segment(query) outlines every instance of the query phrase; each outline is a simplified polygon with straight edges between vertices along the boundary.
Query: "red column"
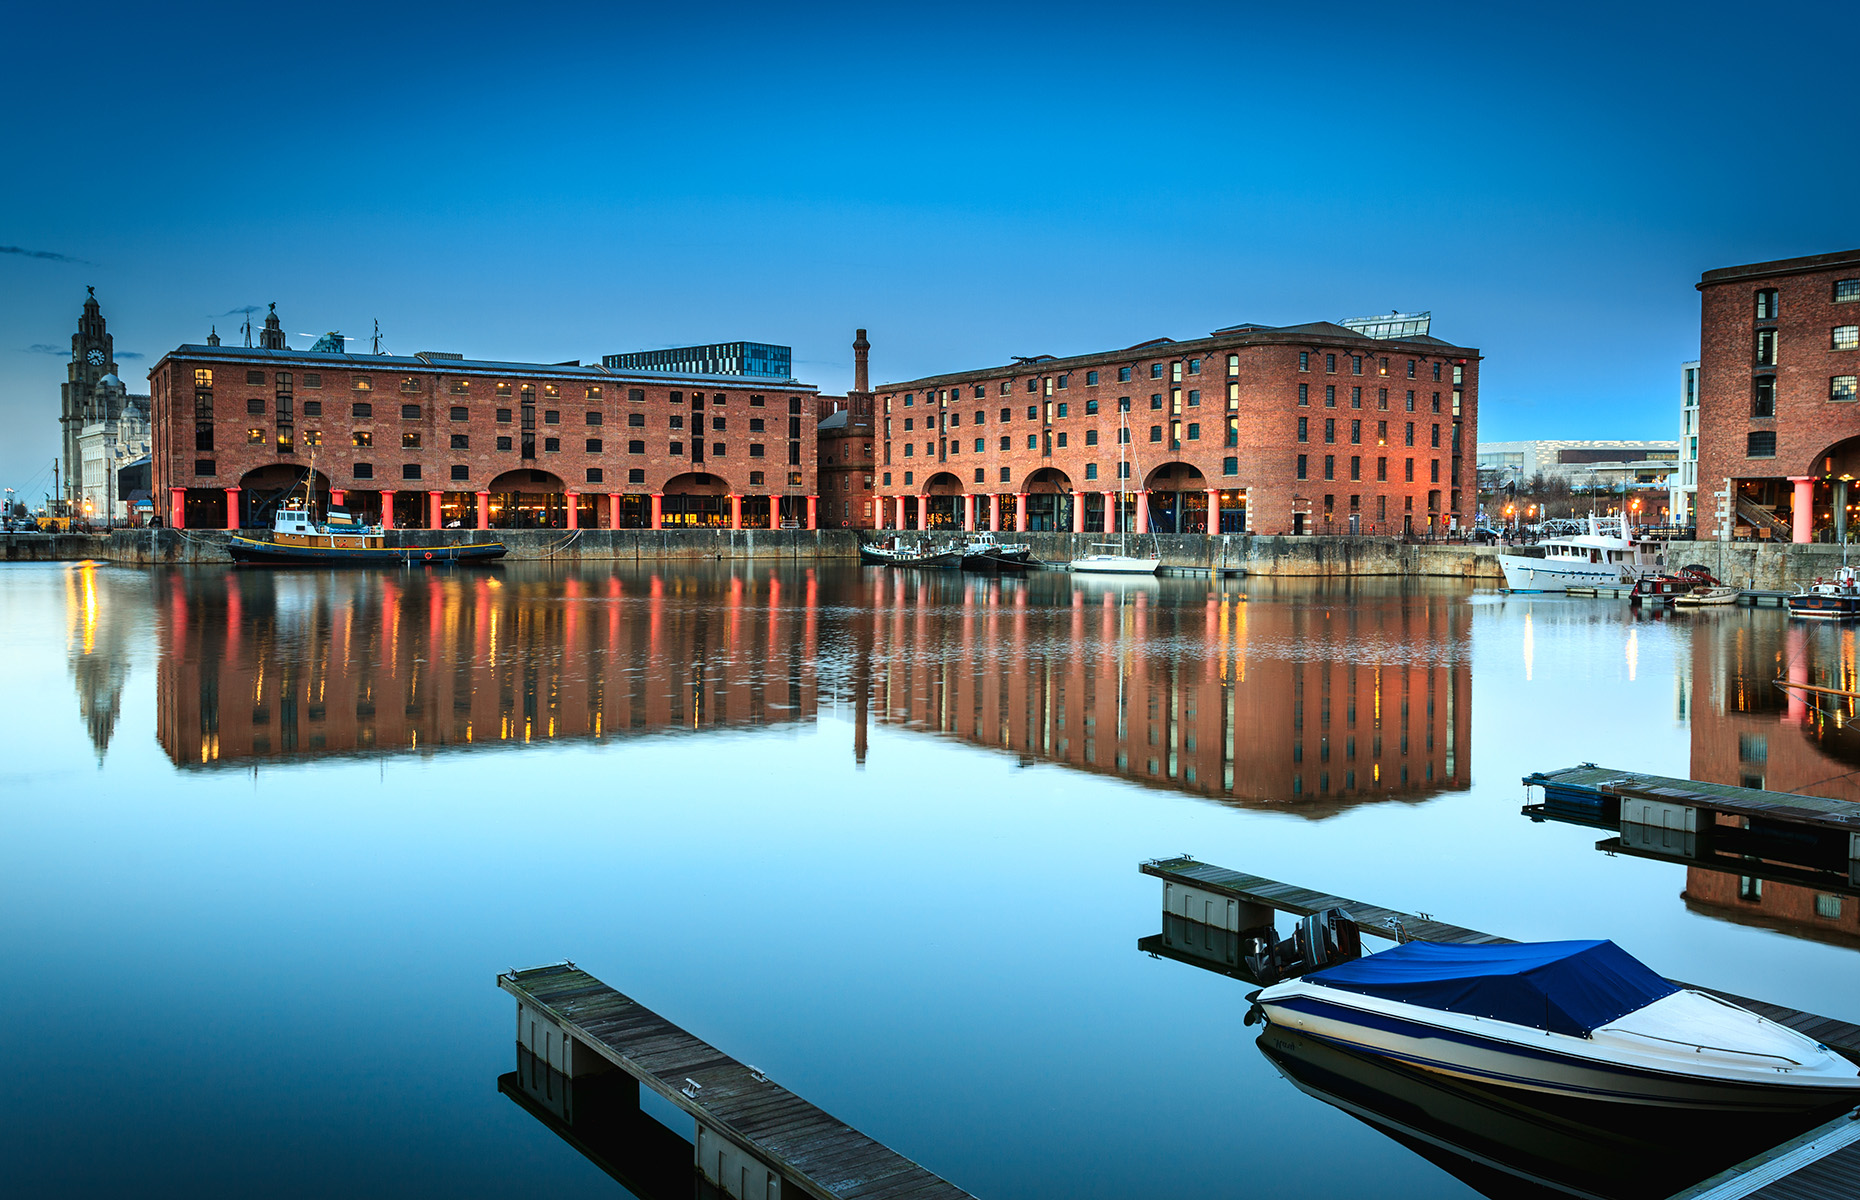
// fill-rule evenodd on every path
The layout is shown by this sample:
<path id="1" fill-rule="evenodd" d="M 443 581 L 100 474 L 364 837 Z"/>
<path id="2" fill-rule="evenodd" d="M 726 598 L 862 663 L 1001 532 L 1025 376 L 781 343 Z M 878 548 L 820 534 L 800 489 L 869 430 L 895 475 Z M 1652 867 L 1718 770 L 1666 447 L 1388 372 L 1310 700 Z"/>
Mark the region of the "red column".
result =
<path id="1" fill-rule="evenodd" d="M 236 487 L 224 489 L 226 496 L 226 510 L 225 529 L 230 530 L 236 530 L 240 527 L 239 514 L 239 500 L 241 488 Z"/>
<path id="2" fill-rule="evenodd" d="M 345 504 L 346 498 L 346 493 L 344 489 L 330 489 L 330 502 L 332 506 L 341 506 Z"/>
<path id="3" fill-rule="evenodd" d="M 973 493 L 964 493 L 963 500 L 963 509 L 962 528 L 972 531 L 976 529 L 976 497 Z"/>
<path id="4" fill-rule="evenodd" d="M 185 487 L 170 487 L 170 510 L 168 519 L 170 528 L 183 528 L 185 524 Z"/>
<path id="5" fill-rule="evenodd" d="M 476 495 L 476 528 L 483 530 L 489 530 L 489 505 L 490 493 L 486 491 L 478 491 Z"/>
<path id="6" fill-rule="evenodd" d="M 1120 516 L 1117 503 L 1118 493 L 1110 491 L 1102 492 L 1104 503 L 1104 532 L 1113 533 L 1117 531 L 1117 523 Z"/>
<path id="7" fill-rule="evenodd" d="M 578 522 L 579 514 L 579 492 L 569 491 L 565 493 L 566 507 L 566 529 L 575 530 L 579 528 Z"/>
<path id="8" fill-rule="evenodd" d="M 918 526 L 920 530 L 929 530 L 929 515 L 928 506 L 929 496 L 926 492 L 918 497 Z"/>
<path id="9" fill-rule="evenodd" d="M 1136 493 L 1135 533 L 1147 533 L 1149 521 L 1148 498 L 1147 489 Z"/>
<path id="10" fill-rule="evenodd" d="M 619 520 L 621 512 L 622 494 L 614 493 L 608 495 L 608 527 L 614 529 L 619 528 Z"/>
<path id="11" fill-rule="evenodd" d="M 742 495 L 732 493 L 729 497 L 730 503 L 730 528 L 739 531 L 742 527 Z"/>
<path id="12" fill-rule="evenodd" d="M 428 492 L 429 502 L 429 528 L 438 529 L 443 527 L 443 510 L 442 505 L 443 493 L 437 490 Z"/>
<path id="13" fill-rule="evenodd" d="M 1073 533 L 1085 533 L 1085 492 L 1076 490 L 1071 493 L 1074 500 L 1074 516 Z"/>
<path id="14" fill-rule="evenodd" d="M 817 509 L 818 495 L 808 495 L 807 500 L 807 530 L 815 530 L 819 529 L 817 518 Z"/>
<path id="15" fill-rule="evenodd" d="M 1792 536 L 1792 543 L 1803 544 L 1811 542 L 1813 529 L 1812 518 L 1813 492 L 1815 481 L 1813 477 L 1788 477 L 1794 486 Z"/>
<path id="16" fill-rule="evenodd" d="M 1206 532 L 1210 535 L 1217 535 L 1220 531 L 1220 493 L 1218 489 L 1207 489 L 1208 505 Z"/>
<path id="17" fill-rule="evenodd" d="M 650 499 L 650 529 L 657 530 L 662 529 L 662 493 L 652 493 Z"/>
<path id="18" fill-rule="evenodd" d="M 381 500 L 381 525 L 384 530 L 395 528 L 394 519 L 394 499 L 396 494 L 395 490 L 382 490 L 380 494 Z"/>
<path id="19" fill-rule="evenodd" d="M 1026 532 L 1028 528 L 1027 501 L 1028 493 L 1016 493 L 1015 531 L 1020 532 Z"/>
<path id="20" fill-rule="evenodd" d="M 984 497 L 988 510 L 987 529 L 992 532 L 1000 532 L 1000 511 L 999 498 L 997 494 L 990 493 Z"/>

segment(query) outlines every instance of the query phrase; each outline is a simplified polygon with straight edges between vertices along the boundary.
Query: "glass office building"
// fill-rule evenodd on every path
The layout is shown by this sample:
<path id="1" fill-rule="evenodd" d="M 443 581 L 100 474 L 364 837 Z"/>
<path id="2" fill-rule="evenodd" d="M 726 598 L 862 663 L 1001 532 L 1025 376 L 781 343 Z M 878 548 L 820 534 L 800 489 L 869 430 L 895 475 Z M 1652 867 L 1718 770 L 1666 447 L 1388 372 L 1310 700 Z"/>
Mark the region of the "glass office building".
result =
<path id="1" fill-rule="evenodd" d="M 785 381 L 792 379 L 792 349 L 787 346 L 748 342 L 725 343 L 605 355 L 601 362 L 609 369 L 687 374 L 736 376 Z"/>

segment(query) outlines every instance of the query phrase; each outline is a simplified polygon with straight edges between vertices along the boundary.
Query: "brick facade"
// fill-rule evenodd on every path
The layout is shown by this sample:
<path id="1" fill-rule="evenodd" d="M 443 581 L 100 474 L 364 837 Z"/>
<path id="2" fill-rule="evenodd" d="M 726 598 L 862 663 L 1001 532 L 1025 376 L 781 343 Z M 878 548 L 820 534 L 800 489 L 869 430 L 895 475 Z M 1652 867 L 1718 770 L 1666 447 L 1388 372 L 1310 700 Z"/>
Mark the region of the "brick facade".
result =
<path id="1" fill-rule="evenodd" d="M 817 431 L 820 496 L 820 523 L 823 528 L 874 529 L 876 512 L 874 497 L 876 451 L 872 393 L 852 392 L 840 397 L 823 396 L 818 398 L 819 416 Z"/>
<path id="2" fill-rule="evenodd" d="M 1860 374 L 1860 250 L 1711 270 L 1701 277 L 1698 481 L 1701 537 L 1721 536 L 1727 531 L 1718 496 L 1730 480 L 1738 498 L 1727 529 L 1732 537 L 1773 537 L 1805 541 L 1833 535 L 1849 502 L 1845 477 L 1860 473 L 1860 425 L 1860 407 L 1850 383 Z"/>
<path id="3" fill-rule="evenodd" d="M 1336 324 L 1318 323 L 1284 328 L 1243 326 L 1190 342 L 1159 341 L 1127 349 L 932 377 L 876 387 L 880 450 L 877 487 L 881 527 L 969 527 L 971 507 L 980 528 L 1102 530 L 1117 501 L 1121 418 L 1129 420 L 1124 526 L 1161 532 L 1420 533 L 1468 524 L 1476 498 L 1478 352 L 1431 338 L 1377 341 Z"/>
<path id="4" fill-rule="evenodd" d="M 155 494 L 165 522 L 197 527 L 268 523 L 272 504 L 315 463 L 319 491 L 395 526 L 533 525 L 648 528 L 673 525 L 812 526 L 816 489 L 816 389 L 804 384 L 612 371 L 607 368 L 476 361 L 429 355 L 406 357 L 184 345 L 164 356 L 150 372 Z"/>

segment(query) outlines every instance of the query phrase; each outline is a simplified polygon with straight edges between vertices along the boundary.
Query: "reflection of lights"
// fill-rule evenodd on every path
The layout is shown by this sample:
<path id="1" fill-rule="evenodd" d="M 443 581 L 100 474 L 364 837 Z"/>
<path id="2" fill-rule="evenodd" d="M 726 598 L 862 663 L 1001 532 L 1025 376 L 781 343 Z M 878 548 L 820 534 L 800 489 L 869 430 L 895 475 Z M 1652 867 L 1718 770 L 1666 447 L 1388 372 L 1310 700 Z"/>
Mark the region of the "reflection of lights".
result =
<path id="1" fill-rule="evenodd" d="M 1525 675 L 1527 683 L 1533 679 L 1534 650 L 1534 634 L 1532 614 L 1527 608 L 1524 619 L 1522 647 Z"/>
<path id="2" fill-rule="evenodd" d="M 1625 648 L 1625 655 L 1629 682 L 1633 681 L 1637 678 L 1638 655 L 1637 629 L 1630 629 Z"/>

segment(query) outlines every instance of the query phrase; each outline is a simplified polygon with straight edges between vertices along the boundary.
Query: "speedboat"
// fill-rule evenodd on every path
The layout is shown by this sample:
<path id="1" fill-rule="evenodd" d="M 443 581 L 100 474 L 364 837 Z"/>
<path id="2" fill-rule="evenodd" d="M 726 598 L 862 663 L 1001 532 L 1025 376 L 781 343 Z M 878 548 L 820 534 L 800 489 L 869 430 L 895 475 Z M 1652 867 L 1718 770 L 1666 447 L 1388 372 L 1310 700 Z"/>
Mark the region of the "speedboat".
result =
<path id="1" fill-rule="evenodd" d="M 1620 518 L 1588 517 L 1588 533 L 1549 538 L 1539 543 L 1543 555 L 1501 554 L 1499 559 L 1509 591 L 1564 592 L 1574 588 L 1616 587 L 1633 584 L 1640 576 L 1664 566 L 1663 548 L 1657 543 L 1634 538 Z"/>
<path id="2" fill-rule="evenodd" d="M 1718 997 L 1669 982 L 1606 939 L 1536 943 L 1452 944 L 1415 941 L 1276 984 L 1253 995 L 1267 1021 L 1341 1046 L 1458 1079 L 1544 1095 L 1664 1108 L 1780 1114 L 1809 1112 L 1860 1103 L 1860 1067 L 1811 1039 Z"/>

